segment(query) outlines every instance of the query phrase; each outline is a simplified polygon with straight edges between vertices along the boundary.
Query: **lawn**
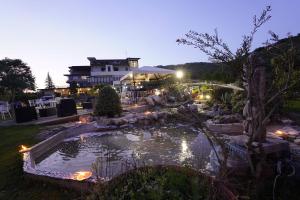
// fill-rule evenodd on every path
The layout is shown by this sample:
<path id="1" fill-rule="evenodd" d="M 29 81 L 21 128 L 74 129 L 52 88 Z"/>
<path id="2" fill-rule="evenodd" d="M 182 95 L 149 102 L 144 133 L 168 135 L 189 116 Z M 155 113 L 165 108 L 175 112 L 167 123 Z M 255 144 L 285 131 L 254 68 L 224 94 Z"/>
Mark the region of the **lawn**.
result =
<path id="1" fill-rule="evenodd" d="M 10 127 L 0 127 L 0 199 L 24 199 L 28 200 L 55 199 L 76 199 L 78 196 L 78 194 L 72 191 L 62 189 L 55 186 L 51 185 L 41 182 L 34 182 L 30 180 L 24 178 L 22 168 L 22 160 L 21 156 L 18 152 L 19 145 L 24 144 L 30 146 L 38 142 L 36 136 L 40 129 L 40 126 L 14 126 Z"/>

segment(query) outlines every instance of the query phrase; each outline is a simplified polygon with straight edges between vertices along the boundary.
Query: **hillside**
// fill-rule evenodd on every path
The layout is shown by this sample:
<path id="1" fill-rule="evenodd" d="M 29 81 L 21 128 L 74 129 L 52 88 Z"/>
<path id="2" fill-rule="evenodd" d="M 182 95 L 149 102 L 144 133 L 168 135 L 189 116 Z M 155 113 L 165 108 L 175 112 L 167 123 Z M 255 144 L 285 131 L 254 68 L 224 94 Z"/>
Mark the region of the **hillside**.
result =
<path id="1" fill-rule="evenodd" d="M 231 67 L 227 65 L 215 63 L 201 62 L 195 62 L 193 63 L 189 63 L 174 65 L 156 66 L 159 67 L 169 69 L 179 69 L 183 70 L 188 78 L 199 80 L 209 80 L 207 81 L 214 80 L 228 83 L 236 81 L 235 80 L 235 79 L 232 72 Z"/>

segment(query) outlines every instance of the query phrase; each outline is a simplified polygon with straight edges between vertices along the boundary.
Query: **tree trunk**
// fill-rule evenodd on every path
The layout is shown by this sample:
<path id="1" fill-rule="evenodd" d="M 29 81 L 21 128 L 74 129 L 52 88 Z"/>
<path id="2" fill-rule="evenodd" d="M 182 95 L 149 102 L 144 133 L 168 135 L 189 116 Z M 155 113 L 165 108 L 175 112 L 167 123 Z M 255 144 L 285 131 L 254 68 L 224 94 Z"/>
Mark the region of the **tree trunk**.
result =
<path id="1" fill-rule="evenodd" d="M 244 124 L 244 133 L 248 135 L 250 139 L 250 142 L 254 141 L 259 142 L 264 142 L 266 139 L 266 130 L 265 126 L 263 122 L 265 118 L 265 109 L 264 102 L 265 104 L 266 85 L 266 81 L 265 68 L 260 58 L 258 58 L 255 54 L 251 54 L 248 59 L 248 62 L 244 66 L 244 86 L 246 90 L 247 94 L 247 99 L 246 104 L 244 108 L 243 114 L 245 119 Z"/>

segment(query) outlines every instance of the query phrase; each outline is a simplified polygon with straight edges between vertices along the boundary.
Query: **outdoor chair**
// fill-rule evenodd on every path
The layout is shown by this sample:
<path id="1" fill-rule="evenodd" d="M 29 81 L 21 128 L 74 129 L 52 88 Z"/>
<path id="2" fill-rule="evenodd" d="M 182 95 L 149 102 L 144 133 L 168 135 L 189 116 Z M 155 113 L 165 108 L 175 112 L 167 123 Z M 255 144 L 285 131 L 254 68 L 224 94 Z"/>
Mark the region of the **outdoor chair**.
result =
<path id="1" fill-rule="evenodd" d="M 7 113 L 10 117 L 11 118 L 12 118 L 11 114 L 9 110 L 9 106 L 8 102 L 0 102 L 0 111 L 2 119 L 4 120 L 6 119 L 6 115 Z"/>

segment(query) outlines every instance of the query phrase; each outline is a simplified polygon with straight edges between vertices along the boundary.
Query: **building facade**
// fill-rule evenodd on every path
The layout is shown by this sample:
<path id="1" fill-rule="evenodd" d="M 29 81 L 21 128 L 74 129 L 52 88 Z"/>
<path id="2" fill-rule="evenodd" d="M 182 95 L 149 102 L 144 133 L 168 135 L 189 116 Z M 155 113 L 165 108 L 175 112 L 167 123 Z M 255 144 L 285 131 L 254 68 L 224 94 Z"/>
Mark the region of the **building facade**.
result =
<path id="1" fill-rule="evenodd" d="M 67 83 L 72 84 L 70 83 L 74 82 L 80 87 L 91 87 L 100 84 L 109 84 L 113 85 L 114 81 L 119 81 L 121 77 L 129 73 L 133 68 L 137 68 L 139 66 L 138 62 L 139 58 L 114 59 L 108 59 L 100 60 L 93 57 L 88 57 L 89 62 L 90 60 L 90 65 L 84 66 L 69 66 L 69 74 L 64 75 L 68 77 Z"/>

